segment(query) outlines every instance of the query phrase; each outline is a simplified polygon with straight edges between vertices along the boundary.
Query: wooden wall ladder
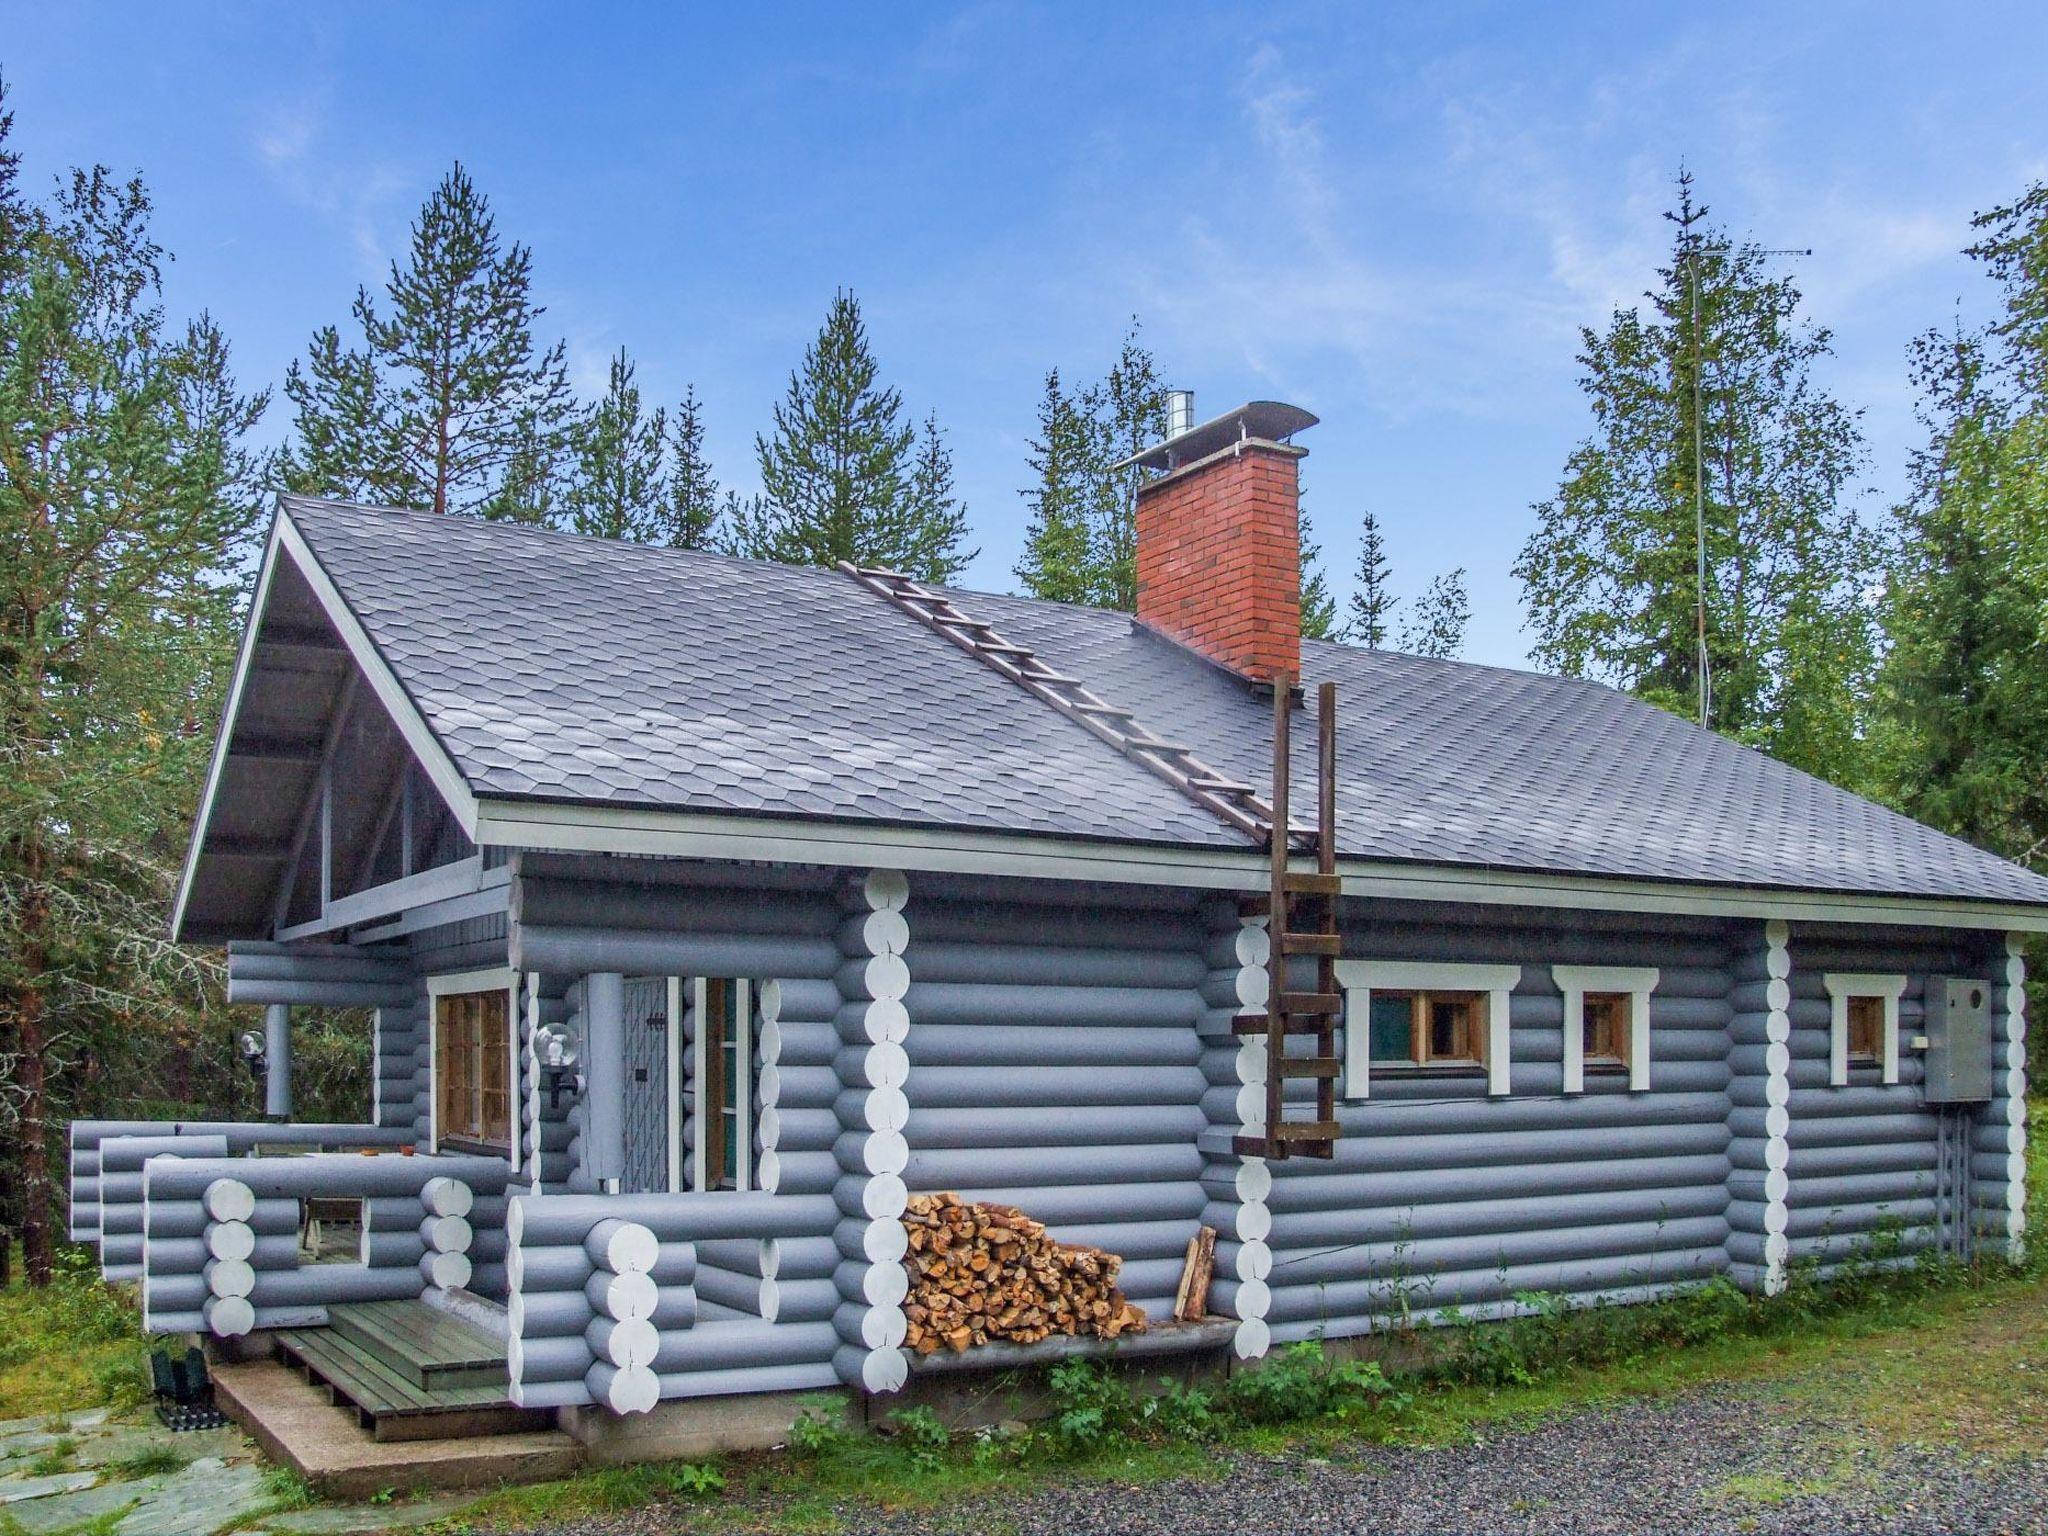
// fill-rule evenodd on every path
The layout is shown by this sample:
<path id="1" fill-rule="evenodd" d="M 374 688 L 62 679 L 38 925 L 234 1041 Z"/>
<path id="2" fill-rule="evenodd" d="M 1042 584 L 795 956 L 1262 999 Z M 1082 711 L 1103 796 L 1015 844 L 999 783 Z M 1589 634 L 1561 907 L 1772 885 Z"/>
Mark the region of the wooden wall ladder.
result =
<path id="1" fill-rule="evenodd" d="M 1265 1010 L 1237 1015 L 1233 1027 L 1238 1036 L 1263 1037 L 1266 1044 L 1265 1127 L 1261 1134 L 1236 1136 L 1233 1147 L 1241 1156 L 1331 1158 L 1340 1129 L 1336 1113 L 1337 1084 L 1343 1068 L 1337 1040 L 1345 1002 L 1335 974 L 1343 943 L 1340 932 L 1341 882 L 1335 864 L 1335 684 L 1325 682 L 1317 690 L 1317 824 L 1312 836 L 1317 868 L 1312 872 L 1294 870 L 1289 859 L 1295 839 L 1270 836 L 1270 892 L 1265 902 L 1270 942 L 1268 1001 Z M 1275 685 L 1273 826 L 1289 826 L 1291 690 L 1284 678 Z M 1303 1079 L 1315 1084 L 1313 1118 L 1286 1119 L 1288 1083 Z M 1316 980 L 1310 991 L 1288 989 L 1289 961 L 1298 956 L 1314 957 Z M 1315 1042 L 1309 1054 L 1290 1053 L 1289 1041 L 1309 1037 Z"/>

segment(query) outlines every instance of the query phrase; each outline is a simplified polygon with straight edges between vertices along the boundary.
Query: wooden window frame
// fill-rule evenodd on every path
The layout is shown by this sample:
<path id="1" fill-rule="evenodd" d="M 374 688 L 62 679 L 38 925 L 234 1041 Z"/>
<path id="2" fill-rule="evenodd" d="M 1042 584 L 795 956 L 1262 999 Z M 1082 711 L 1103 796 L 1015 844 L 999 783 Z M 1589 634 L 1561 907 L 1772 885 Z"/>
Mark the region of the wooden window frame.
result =
<path id="1" fill-rule="evenodd" d="M 1848 1086 L 1852 1068 L 1877 1069 L 1884 1086 L 1899 1083 L 1899 1005 L 1908 981 L 1903 974 L 1830 972 L 1823 975 L 1823 985 L 1831 1000 L 1830 1041 L 1830 1086 Z M 1850 1050 L 1850 1003 L 1858 999 L 1874 1000 L 1882 1005 L 1880 1050 L 1873 1056 L 1853 1055 Z"/>
<path id="2" fill-rule="evenodd" d="M 1510 995 L 1522 977 L 1521 965 L 1361 960 L 1339 960 L 1336 967 L 1338 983 L 1346 996 L 1344 1098 L 1355 1100 L 1369 1099 L 1373 1070 L 1370 1030 L 1371 1003 L 1374 993 L 1432 994 L 1451 993 L 1479 994 L 1483 1015 L 1476 1027 L 1480 1039 L 1478 1059 L 1437 1060 L 1433 1070 L 1474 1069 L 1484 1074 L 1489 1096 L 1506 1096 L 1510 1086 Z M 1378 1064 L 1380 1070 L 1396 1073 L 1432 1070 L 1432 1065 L 1409 1060 Z"/>
<path id="3" fill-rule="evenodd" d="M 519 979 L 510 969 L 500 968 L 432 976 L 427 979 L 429 1052 L 429 1147 L 438 1153 L 446 1147 L 503 1155 L 510 1166 L 516 1169 L 519 1126 L 517 1051 L 521 1015 Z M 444 1133 L 442 1109 L 441 1015 L 444 998 L 495 995 L 503 997 L 506 1036 L 502 1042 L 505 1082 L 507 1136 L 502 1144 L 471 1136 Z M 489 1058 L 488 1041 L 479 1040 L 479 1063 Z M 480 1071 L 477 1087 L 481 1130 L 481 1098 L 486 1086 Z"/>
<path id="4" fill-rule="evenodd" d="M 1651 1060 L 1650 1000 L 1662 977 L 1655 967 L 1625 967 L 1558 964 L 1551 967 L 1552 978 L 1563 996 L 1562 1033 L 1563 1091 L 1569 1095 L 1584 1091 L 1586 1066 L 1584 1005 L 1588 996 L 1621 995 L 1628 997 L 1628 1031 L 1625 1056 L 1619 1060 L 1594 1058 L 1594 1066 L 1627 1070 L 1629 1092 L 1647 1091 L 1651 1085 Z"/>
<path id="5" fill-rule="evenodd" d="M 753 1188 L 753 1137 L 755 1112 L 756 1076 L 753 1047 L 754 982 L 746 978 L 691 978 L 693 1017 L 691 1046 L 693 1109 L 692 1183 L 697 1193 L 740 1192 Z M 713 985 L 731 999 L 730 1034 L 722 1034 L 715 1050 L 707 1027 Z M 728 1116 L 733 1120 L 733 1165 L 726 1168 L 723 1129 Z M 736 1083 L 741 1091 L 728 1095 L 726 1090 Z M 714 1120 L 721 1135 L 713 1135 Z"/>

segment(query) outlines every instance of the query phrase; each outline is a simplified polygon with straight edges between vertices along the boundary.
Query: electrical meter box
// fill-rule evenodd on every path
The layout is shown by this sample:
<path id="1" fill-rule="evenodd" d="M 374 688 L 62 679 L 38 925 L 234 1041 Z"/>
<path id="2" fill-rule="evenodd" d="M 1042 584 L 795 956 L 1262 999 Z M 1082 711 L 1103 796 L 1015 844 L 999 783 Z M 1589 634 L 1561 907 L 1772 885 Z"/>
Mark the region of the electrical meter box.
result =
<path id="1" fill-rule="evenodd" d="M 1924 1097 L 1929 1104 L 1960 1104 L 1985 1102 L 1993 1095 L 1993 1048 L 1989 983 L 1983 979 L 1934 975 L 1926 979 L 1924 1028 L 1928 1043 L 1925 1058 Z"/>

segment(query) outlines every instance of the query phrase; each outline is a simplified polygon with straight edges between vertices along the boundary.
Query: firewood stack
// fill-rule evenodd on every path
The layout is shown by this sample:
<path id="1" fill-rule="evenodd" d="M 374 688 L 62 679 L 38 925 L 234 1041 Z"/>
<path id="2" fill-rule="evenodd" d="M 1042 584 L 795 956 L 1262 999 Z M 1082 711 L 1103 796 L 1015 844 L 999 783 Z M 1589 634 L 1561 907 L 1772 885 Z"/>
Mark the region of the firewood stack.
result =
<path id="1" fill-rule="evenodd" d="M 1108 1339 L 1146 1329 L 1145 1313 L 1130 1303 L 1115 1284 L 1122 1258 L 1098 1249 L 1062 1244 L 1048 1237 L 1043 1226 L 1009 1205 L 964 1202 L 952 1192 L 911 1196 L 903 1220 L 907 1230 L 909 1290 L 904 1309 L 908 1324 L 906 1344 L 921 1355 L 944 1347 L 957 1353 L 995 1339 L 1030 1344 L 1055 1334 L 1099 1336 Z"/>

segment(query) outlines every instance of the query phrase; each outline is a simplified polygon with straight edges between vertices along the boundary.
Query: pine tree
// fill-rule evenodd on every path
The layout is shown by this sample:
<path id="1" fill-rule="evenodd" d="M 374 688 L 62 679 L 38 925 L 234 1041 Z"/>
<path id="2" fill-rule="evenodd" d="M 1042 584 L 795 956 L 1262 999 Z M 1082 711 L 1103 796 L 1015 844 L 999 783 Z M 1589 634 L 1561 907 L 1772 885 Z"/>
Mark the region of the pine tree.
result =
<path id="1" fill-rule="evenodd" d="M 1300 567 L 1300 622 L 1302 637 L 1323 640 L 1338 639 L 1339 629 L 1336 618 L 1336 603 L 1320 565 L 1321 546 L 1314 540 L 1312 525 L 1305 504 L 1298 508 Z"/>
<path id="2" fill-rule="evenodd" d="M 1705 596 L 1711 726 L 1823 775 L 1854 781 L 1862 737 L 1856 709 L 1872 664 L 1869 603 L 1875 547 L 1857 512 L 1853 482 L 1865 463 L 1857 417 L 1822 390 L 1813 373 L 1830 351 L 1827 331 L 1799 321 L 1800 294 L 1793 282 L 1768 272 L 1765 252 L 1721 239 L 1681 175 L 1672 257 L 1648 306 L 1615 312 L 1605 332 L 1582 332 L 1582 387 L 1592 406 L 1596 430 L 1570 455 L 1558 493 L 1535 508 L 1540 524 L 1516 562 L 1540 664 L 1568 674 L 1603 678 L 1681 714 L 1697 715 L 1701 680 L 1697 628 L 1695 497 L 1704 508 L 1708 576 Z"/>
<path id="3" fill-rule="evenodd" d="M 1029 465 L 1035 482 L 1020 493 L 1031 511 L 1024 551 L 1015 569 L 1027 592 L 1038 599 L 1067 603 L 1089 603 L 1095 591 L 1090 569 L 1088 476 L 1092 460 L 1092 428 L 1086 406 L 1065 391 L 1057 368 L 1047 373 L 1038 413 L 1038 435 L 1030 441 Z"/>
<path id="4" fill-rule="evenodd" d="M 570 434 L 576 464 L 564 498 L 564 520 L 569 530 L 586 535 L 641 543 L 664 542 L 668 424 L 664 409 L 645 412 L 633 365 L 622 347 L 610 362 L 606 395 L 574 424 Z"/>
<path id="5" fill-rule="evenodd" d="M 717 544 L 719 528 L 719 487 L 705 453 L 701 405 L 693 386 L 686 391 L 673 419 L 663 521 L 664 542 L 674 548 L 709 549 Z"/>
<path id="6" fill-rule="evenodd" d="M 318 331 L 303 363 L 293 363 L 284 388 L 296 411 L 295 436 L 281 467 L 285 482 L 295 490 L 478 515 L 537 521 L 552 509 L 573 411 L 561 343 L 541 351 L 533 329 L 543 310 L 531 301 L 530 252 L 521 245 L 503 246 L 486 200 L 458 163 L 428 199 L 412 229 L 407 263 L 393 262 L 383 306 L 361 289 L 352 310 L 363 339 L 360 348 L 345 346 L 335 326 Z"/>
<path id="7" fill-rule="evenodd" d="M 207 316 L 176 328 L 160 310 L 161 251 L 149 233 L 150 199 L 139 181 L 119 182 L 101 168 L 76 172 L 45 207 L 15 197 L 7 117 L 0 112 L 0 1167 L 0 1226 L 20 1233 L 30 1281 L 45 1284 L 52 1274 L 54 1124 L 80 1079 L 103 1068 L 120 1077 L 137 1061 L 133 1041 L 192 1029 L 201 969 L 164 940 L 167 899 L 232 651 L 232 633 L 268 470 L 247 445 L 266 398 L 237 388 L 222 335 Z M 125 1093 L 163 1092 L 131 1080 Z"/>
<path id="8" fill-rule="evenodd" d="M 941 489 L 936 471 L 947 462 L 935 432 L 927 439 L 925 476 L 920 480 L 916 429 L 902 421 L 902 399 L 895 389 L 882 387 L 857 300 L 844 289 L 835 295 L 822 329 L 791 376 L 784 400 L 775 407 L 773 434 L 756 438 L 764 494 L 756 506 L 735 508 L 735 543 L 745 554 L 789 563 L 831 565 L 843 560 L 894 569 L 923 581 L 945 581 L 973 556 L 962 548 L 965 514 L 950 492 L 950 468 Z"/>
<path id="9" fill-rule="evenodd" d="M 1355 575 L 1354 589 L 1349 600 L 1350 619 L 1346 627 L 1345 639 L 1369 649 L 1380 649 L 1386 644 L 1391 618 L 1396 601 L 1388 589 L 1388 563 L 1376 515 L 1368 508 L 1362 515 L 1360 554 Z"/>
<path id="10" fill-rule="evenodd" d="M 1412 655 L 1440 658 L 1454 658 L 1461 652 L 1470 615 L 1464 567 L 1436 576 L 1415 603 L 1402 627 L 1397 649 Z"/>

